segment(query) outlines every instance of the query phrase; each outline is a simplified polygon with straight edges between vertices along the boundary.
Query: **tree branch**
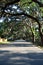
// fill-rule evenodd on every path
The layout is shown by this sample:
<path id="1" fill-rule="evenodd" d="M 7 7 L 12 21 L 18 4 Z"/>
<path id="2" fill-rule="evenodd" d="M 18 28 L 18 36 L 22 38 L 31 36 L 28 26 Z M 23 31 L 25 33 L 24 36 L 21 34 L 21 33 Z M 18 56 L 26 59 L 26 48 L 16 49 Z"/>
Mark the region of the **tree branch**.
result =
<path id="1" fill-rule="evenodd" d="M 0 6 L 1 7 L 5 8 L 6 7 L 9 5 L 11 5 L 15 3 L 17 3 L 21 0 L 15 0 L 7 3 L 5 3 L 5 6 L 1 5 L 3 6 Z"/>
<path id="2" fill-rule="evenodd" d="M 21 0 L 15 0 L 6 4 L 5 5 L 4 7 L 0 6 L 1 7 L 3 11 L 2 12 L 2 16 L 4 14 L 4 10 L 5 10 L 7 6 L 11 5 L 20 1 Z"/>
<path id="3" fill-rule="evenodd" d="M 8 15 L 9 17 L 9 15 L 14 16 L 18 16 L 23 15 L 27 16 L 27 17 L 32 19 L 36 21 L 38 23 L 39 22 L 38 19 L 30 15 L 29 15 L 23 11 L 22 13 L 17 13 L 15 14 L 4 12 L 4 15 Z"/>

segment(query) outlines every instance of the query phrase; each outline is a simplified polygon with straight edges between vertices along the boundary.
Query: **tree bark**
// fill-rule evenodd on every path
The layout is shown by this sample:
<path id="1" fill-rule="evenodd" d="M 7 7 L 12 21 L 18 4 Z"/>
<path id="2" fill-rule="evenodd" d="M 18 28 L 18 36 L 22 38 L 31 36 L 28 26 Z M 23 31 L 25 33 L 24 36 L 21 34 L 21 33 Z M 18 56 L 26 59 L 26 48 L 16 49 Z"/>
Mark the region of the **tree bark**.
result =
<path id="1" fill-rule="evenodd" d="M 43 35 L 41 31 L 41 25 L 42 24 L 38 23 L 39 27 L 39 32 L 41 39 L 41 46 L 43 46 Z"/>
<path id="2" fill-rule="evenodd" d="M 35 41 L 35 37 L 32 31 L 32 40 L 33 44 Z"/>
<path id="3" fill-rule="evenodd" d="M 43 35 L 42 34 L 40 35 L 41 39 L 41 46 L 43 46 Z"/>

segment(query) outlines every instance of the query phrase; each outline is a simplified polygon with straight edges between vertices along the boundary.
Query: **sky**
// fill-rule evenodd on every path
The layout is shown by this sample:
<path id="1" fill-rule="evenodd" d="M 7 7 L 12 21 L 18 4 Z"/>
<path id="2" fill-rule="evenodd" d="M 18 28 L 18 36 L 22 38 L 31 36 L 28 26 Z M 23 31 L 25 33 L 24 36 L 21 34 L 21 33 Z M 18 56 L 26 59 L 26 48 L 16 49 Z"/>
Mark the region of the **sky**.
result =
<path id="1" fill-rule="evenodd" d="M 2 16 L 0 19 L 0 22 L 3 22 L 4 18 Z"/>
<path id="2" fill-rule="evenodd" d="M 3 22 L 4 18 L 2 16 L 0 19 L 0 22 Z M 14 4 L 12 8 L 17 9 L 17 5 L 16 7 Z M 5 11 L 6 13 L 6 10 Z"/>
<path id="3" fill-rule="evenodd" d="M 13 8 L 15 13 L 16 11 L 14 10 L 17 10 L 17 13 L 21 13 L 22 11 L 21 12 L 20 7 L 19 9 L 17 5 L 12 5 L 12 6 L 7 8 L 5 11 L 5 12 L 10 12 L 10 7 L 13 12 Z M 0 19 L 0 22 L 3 22 L 4 18 L 2 16 Z M 17 20 L 19 20 L 18 18 Z M 7 10 L 8 10 L 9 11 L 7 11 Z"/>

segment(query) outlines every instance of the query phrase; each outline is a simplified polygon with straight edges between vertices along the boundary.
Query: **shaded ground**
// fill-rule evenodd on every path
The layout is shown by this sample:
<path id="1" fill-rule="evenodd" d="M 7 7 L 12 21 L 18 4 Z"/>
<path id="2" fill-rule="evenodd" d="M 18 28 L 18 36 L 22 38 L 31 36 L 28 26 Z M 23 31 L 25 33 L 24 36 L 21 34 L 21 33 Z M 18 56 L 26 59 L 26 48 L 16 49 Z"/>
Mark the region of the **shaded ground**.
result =
<path id="1" fill-rule="evenodd" d="M 27 42 L 23 40 L 18 40 L 16 41 L 11 43 L 6 45 L 7 44 L 3 45 L 0 45 L 0 65 L 43 65 L 43 50 L 42 50 L 39 48 L 35 46 L 30 42 Z"/>

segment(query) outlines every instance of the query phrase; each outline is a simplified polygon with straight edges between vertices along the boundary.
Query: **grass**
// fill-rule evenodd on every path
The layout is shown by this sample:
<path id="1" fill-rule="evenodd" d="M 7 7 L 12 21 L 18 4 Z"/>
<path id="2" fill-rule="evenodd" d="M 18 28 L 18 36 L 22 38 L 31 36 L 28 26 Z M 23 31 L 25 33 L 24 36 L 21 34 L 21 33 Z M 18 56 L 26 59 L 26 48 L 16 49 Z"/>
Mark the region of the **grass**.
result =
<path id="1" fill-rule="evenodd" d="M 42 49 L 43 49 L 43 46 L 37 46 Z"/>
<path id="2" fill-rule="evenodd" d="M 0 44 L 7 44 L 11 42 L 8 41 L 6 42 L 0 42 Z"/>

